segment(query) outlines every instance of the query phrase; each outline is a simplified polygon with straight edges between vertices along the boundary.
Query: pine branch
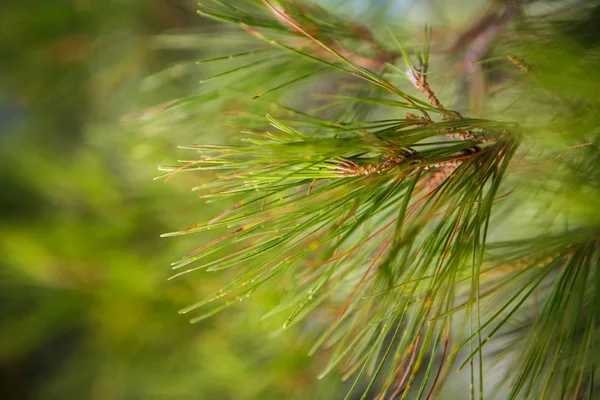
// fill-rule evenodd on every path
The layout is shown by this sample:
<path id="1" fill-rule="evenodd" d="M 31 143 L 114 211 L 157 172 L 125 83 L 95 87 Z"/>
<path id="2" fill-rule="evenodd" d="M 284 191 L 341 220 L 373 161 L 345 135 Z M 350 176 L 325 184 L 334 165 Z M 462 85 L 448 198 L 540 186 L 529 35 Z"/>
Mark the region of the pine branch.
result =
<path id="1" fill-rule="evenodd" d="M 273 49 L 244 50 L 232 58 L 263 57 L 213 75 L 215 81 L 241 73 L 251 78 L 262 67 L 264 89 L 252 92 L 259 105 L 268 92 L 273 101 L 264 117 L 248 110 L 233 112 L 243 131 L 232 144 L 194 144 L 183 148 L 198 153 L 197 159 L 161 168 L 167 180 L 183 173 L 213 173 L 216 178 L 196 187 L 203 199 L 232 202 L 223 213 L 166 236 L 215 231 L 214 237 L 173 264 L 174 278 L 200 270 L 215 271 L 229 269 L 237 276 L 219 291 L 180 311 L 186 313 L 209 307 L 192 321 L 202 320 L 267 287 L 282 275 L 295 283 L 292 291 L 267 317 L 282 318 L 284 329 L 299 324 L 320 306 L 338 307 L 328 326 L 316 340 L 313 349 L 332 347 L 332 359 L 322 374 L 341 368 L 346 378 L 355 377 L 347 398 L 361 387 L 363 399 L 378 392 L 377 398 L 431 398 L 439 395 L 451 372 L 468 366 L 473 396 L 483 398 L 489 390 L 484 384 L 495 340 L 505 335 L 521 338 L 517 364 L 506 377 L 509 398 L 591 394 L 597 362 L 593 357 L 600 305 L 598 217 L 588 204 L 597 192 L 597 129 L 584 137 L 564 135 L 570 150 L 552 150 L 549 138 L 535 134 L 582 123 L 579 117 L 562 112 L 565 124 L 558 128 L 554 113 L 537 112 L 540 122 L 472 118 L 444 107 L 431 76 L 429 54 L 431 35 L 427 27 L 423 49 L 410 56 L 394 36 L 398 48 L 384 49 L 369 29 L 309 4 L 243 0 L 231 3 L 209 0 L 201 3 L 201 14 L 234 24 Z M 522 232 L 515 227 L 526 206 L 536 207 L 545 224 L 532 223 Z M 406 66 L 406 88 L 391 77 L 401 56 Z M 528 74 L 529 66 L 516 57 L 512 47 L 503 57 Z M 567 192 L 578 205 L 574 210 L 562 208 L 558 196 Z M 286 74 L 280 83 L 267 82 L 277 71 Z M 332 92 L 316 96 L 314 91 L 330 85 Z M 525 237 L 501 242 L 502 235 Z M 532 61 L 531 71 L 545 67 Z M 532 99 L 528 110 L 540 109 Z M 583 107 L 591 119 L 593 106 Z M 346 42 L 357 44 L 349 52 Z M 419 97 L 407 94 L 416 88 Z M 574 211 L 588 217 L 572 217 Z M 518 325 L 526 315 L 528 323 Z M 294 97 L 293 106 L 284 105 Z"/>

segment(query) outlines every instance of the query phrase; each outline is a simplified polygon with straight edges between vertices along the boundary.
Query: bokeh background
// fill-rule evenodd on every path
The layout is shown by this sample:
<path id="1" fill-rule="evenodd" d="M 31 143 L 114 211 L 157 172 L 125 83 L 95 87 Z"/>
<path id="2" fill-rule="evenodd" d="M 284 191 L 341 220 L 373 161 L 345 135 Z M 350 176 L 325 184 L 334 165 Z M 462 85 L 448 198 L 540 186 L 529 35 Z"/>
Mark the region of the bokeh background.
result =
<path id="1" fill-rule="evenodd" d="M 205 99 L 199 98 L 198 106 L 203 112 L 171 114 L 156 119 L 171 99 L 202 94 L 198 82 L 202 73 L 193 61 L 245 45 L 220 34 L 221 24 L 198 17 L 190 0 L 2 0 L 0 16 L 0 318 L 0 399 L 285 399 L 341 398 L 346 389 L 335 373 L 320 381 L 316 378 L 328 355 L 306 356 L 314 337 L 303 329 L 293 329 L 279 335 L 280 320 L 258 318 L 277 303 L 277 294 L 265 295 L 194 325 L 176 311 L 219 288 L 229 277 L 225 274 L 167 281 L 171 273 L 169 264 L 206 240 L 197 235 L 161 240 L 160 233 L 177 230 L 218 213 L 219 205 L 205 204 L 189 191 L 194 178 L 156 181 L 157 165 L 171 162 L 182 155 L 176 145 L 223 140 L 210 118 L 222 104 L 201 108 Z M 349 14 L 384 12 L 380 1 L 336 2 Z M 467 20 L 482 2 L 474 1 L 461 8 L 448 7 L 445 18 Z M 417 6 L 413 15 L 416 26 L 440 8 Z M 401 12 L 406 2 L 395 2 L 394 12 Z"/>

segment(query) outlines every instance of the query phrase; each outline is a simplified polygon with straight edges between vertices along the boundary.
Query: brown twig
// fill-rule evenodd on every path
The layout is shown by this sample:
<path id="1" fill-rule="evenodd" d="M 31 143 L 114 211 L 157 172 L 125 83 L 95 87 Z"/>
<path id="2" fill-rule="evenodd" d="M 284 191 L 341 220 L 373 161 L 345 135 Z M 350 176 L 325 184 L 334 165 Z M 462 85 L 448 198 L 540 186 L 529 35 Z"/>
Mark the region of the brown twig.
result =
<path id="1" fill-rule="evenodd" d="M 456 111 L 446 109 L 441 103 L 429 85 L 426 78 L 424 74 L 419 73 L 411 69 L 407 73 L 409 78 L 415 87 L 420 90 L 423 94 L 428 100 L 433 107 L 443 112 L 442 119 L 447 120 L 454 120 L 461 119 L 462 115 Z"/>
<path id="2" fill-rule="evenodd" d="M 343 159 L 337 160 L 337 166 L 336 171 L 342 175 L 350 177 L 362 176 L 378 174 L 386 172 L 392 168 L 397 166 L 413 154 L 406 152 L 404 153 L 398 154 L 386 157 L 380 163 L 361 165 L 354 162 L 348 159 Z"/>
<path id="3" fill-rule="evenodd" d="M 523 72 L 529 72 L 530 70 L 530 66 L 524 61 L 518 57 L 513 55 L 510 55 L 506 57 L 509 61 Z"/>

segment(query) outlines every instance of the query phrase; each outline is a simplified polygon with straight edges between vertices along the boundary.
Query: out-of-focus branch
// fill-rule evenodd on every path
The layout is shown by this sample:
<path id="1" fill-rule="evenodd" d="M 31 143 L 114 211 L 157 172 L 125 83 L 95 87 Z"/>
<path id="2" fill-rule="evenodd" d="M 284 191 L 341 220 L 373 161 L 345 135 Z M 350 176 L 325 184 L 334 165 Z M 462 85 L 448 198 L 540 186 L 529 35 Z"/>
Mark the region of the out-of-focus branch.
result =
<path id="1" fill-rule="evenodd" d="M 464 32 L 459 36 L 450 50 L 450 54 L 463 53 L 460 66 L 460 73 L 467 92 L 471 110 L 476 114 L 480 114 L 483 108 L 486 86 L 486 82 L 482 72 L 482 68 L 479 62 L 486 54 L 491 44 L 501 33 L 506 24 L 521 13 L 523 4 L 530 1 L 519 1 L 505 2 L 501 5 L 493 4 L 492 9 L 486 13 L 472 24 L 471 27 Z"/>
<path id="2" fill-rule="evenodd" d="M 355 51 L 346 48 L 333 38 L 325 38 L 321 37 L 318 39 L 344 57 L 362 67 L 370 70 L 377 71 L 388 62 L 392 62 L 402 55 L 400 53 L 387 50 L 376 40 L 372 32 L 365 26 L 356 22 L 348 22 L 348 29 L 355 34 L 357 40 L 361 40 L 367 44 L 371 49 L 373 54 L 368 56 L 360 54 Z M 291 22 L 295 20 L 284 7 L 278 7 L 268 2 L 265 2 L 274 16 L 281 22 L 296 31 L 300 31 L 300 28 L 295 24 L 299 21 Z M 319 28 L 312 24 L 303 24 L 301 29 L 315 37 L 319 36 Z M 330 55 L 321 48 L 312 45 L 312 41 L 304 40 L 310 43 L 302 43 L 308 47 L 315 47 L 313 51 L 317 56 L 326 58 Z M 308 13 L 314 8 L 319 10 L 321 6 L 303 4 L 302 7 L 311 7 L 309 8 L 302 11 Z"/>

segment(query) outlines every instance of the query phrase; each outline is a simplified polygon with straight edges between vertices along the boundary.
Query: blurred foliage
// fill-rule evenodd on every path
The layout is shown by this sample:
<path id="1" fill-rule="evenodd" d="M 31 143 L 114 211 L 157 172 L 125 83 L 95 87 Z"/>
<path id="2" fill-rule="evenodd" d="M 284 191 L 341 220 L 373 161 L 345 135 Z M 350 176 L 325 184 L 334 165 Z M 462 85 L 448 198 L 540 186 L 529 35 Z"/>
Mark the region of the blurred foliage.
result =
<path id="1" fill-rule="evenodd" d="M 331 398 L 336 390 L 325 382 L 319 387 L 309 383 L 318 360 L 307 358 L 308 342 L 293 334 L 266 339 L 273 331 L 273 324 L 252 322 L 277 295 L 265 299 L 265 305 L 249 305 L 200 325 L 192 325 L 176 311 L 203 294 L 214 290 L 218 282 L 209 276 L 201 282 L 167 282 L 169 263 L 191 245 L 189 241 L 168 242 L 158 236 L 189 220 L 179 209 L 195 203 L 183 185 L 165 185 L 154 180 L 157 165 L 181 142 L 193 141 L 201 133 L 192 126 L 186 133 L 160 129 L 124 129 L 120 119 L 146 107 L 196 92 L 190 69 L 181 74 L 174 67 L 198 56 L 197 43 L 216 30 L 213 24 L 198 17 L 189 1 L 123 1 L 53 0 L 49 1 L 9 0 L 2 3 L 0 46 L 0 186 L 0 382 L 1 398 L 184 399 Z"/>

